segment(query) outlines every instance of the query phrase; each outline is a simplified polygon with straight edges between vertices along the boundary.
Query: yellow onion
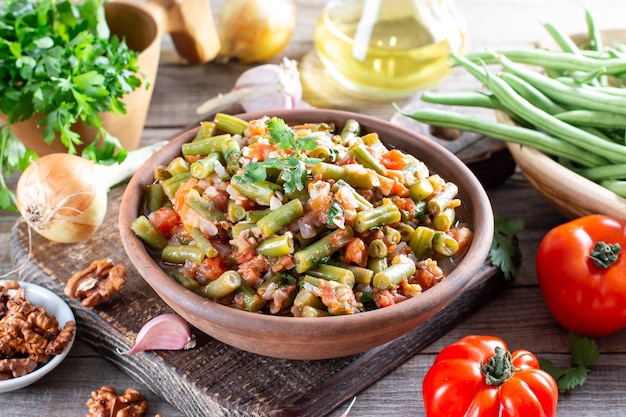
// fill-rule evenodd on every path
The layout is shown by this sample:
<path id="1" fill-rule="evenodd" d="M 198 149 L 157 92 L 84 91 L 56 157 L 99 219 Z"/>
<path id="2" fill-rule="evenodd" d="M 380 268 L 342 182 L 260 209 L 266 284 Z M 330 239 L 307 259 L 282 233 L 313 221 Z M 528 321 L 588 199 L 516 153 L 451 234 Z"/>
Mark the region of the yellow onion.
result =
<path id="1" fill-rule="evenodd" d="M 223 5 L 220 14 L 219 34 L 221 45 L 221 57 L 236 58 L 243 63 L 252 63 L 267 60 L 279 54 L 288 44 L 291 39 L 296 23 L 296 10 L 292 0 L 226 0 Z"/>
<path id="2" fill-rule="evenodd" d="M 129 152 L 123 163 L 112 165 L 100 165 L 79 156 L 65 153 L 55 153 L 43 156 L 30 164 L 20 176 L 16 189 L 16 205 L 23 219 L 35 231 L 49 240 L 61 243 L 74 243 L 86 240 L 94 233 L 101 224 L 107 211 L 108 193 L 113 186 L 130 177 L 163 142 Z"/>

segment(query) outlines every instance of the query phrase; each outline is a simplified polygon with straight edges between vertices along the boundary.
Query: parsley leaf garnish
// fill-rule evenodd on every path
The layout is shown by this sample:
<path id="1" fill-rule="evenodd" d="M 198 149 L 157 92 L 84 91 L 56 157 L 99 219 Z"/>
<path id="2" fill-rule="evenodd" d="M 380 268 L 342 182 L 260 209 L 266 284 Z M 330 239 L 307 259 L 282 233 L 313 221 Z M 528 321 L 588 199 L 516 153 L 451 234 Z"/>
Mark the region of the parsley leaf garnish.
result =
<path id="1" fill-rule="evenodd" d="M 37 155 L 27 149 L 11 132 L 10 125 L 41 114 L 39 122 L 43 129 L 42 138 L 47 144 L 59 139 L 70 153 L 76 153 L 76 146 L 82 143 L 79 135 L 70 129 L 78 120 L 96 128 L 101 138 L 83 152 L 84 157 L 105 164 L 120 162 L 127 156 L 117 139 L 105 132 L 99 114 L 110 111 L 120 115 L 127 112 L 121 98 L 142 84 L 137 63 L 138 53 L 130 49 L 124 40 L 111 36 L 105 17 L 103 0 L 85 0 L 75 3 L 69 0 L 46 1 L 42 0 L 8 0 L 0 4 L 0 106 L 0 111 L 8 116 L 5 124 L 0 127 L 0 209 L 16 210 L 13 204 L 15 197 L 5 184 L 5 177 L 10 178 L 14 172 L 24 170 Z"/>
<path id="2" fill-rule="evenodd" d="M 597 344 L 594 340 L 575 333 L 570 333 L 568 339 L 569 346 L 572 352 L 571 367 L 565 368 L 561 368 L 553 364 L 549 359 L 538 358 L 541 368 L 548 373 L 554 378 L 561 393 L 565 392 L 583 384 L 586 380 L 587 376 L 590 372 L 589 368 L 595 364 L 599 356 L 599 352 Z"/>
<path id="3" fill-rule="evenodd" d="M 287 156 L 276 158 L 268 158 L 259 162 L 254 162 L 246 166 L 242 177 L 244 181 L 255 182 L 259 182 L 267 179 L 267 169 L 277 169 L 281 171 L 280 177 L 283 181 L 283 188 L 286 193 L 293 193 L 304 189 L 304 182 L 307 176 L 306 165 L 314 165 L 322 160 L 308 157 L 304 152 L 314 150 L 317 146 L 317 138 L 313 136 L 309 136 L 297 137 L 293 130 L 287 125 L 283 119 L 277 118 L 272 118 L 267 121 L 267 125 L 269 134 L 269 139 L 274 143 L 282 150 L 286 151 Z"/>
<path id="4" fill-rule="evenodd" d="M 521 262 L 521 253 L 518 246 L 513 243 L 516 235 L 524 226 L 523 220 L 519 219 L 507 220 L 496 215 L 494 229 L 494 236 L 489 255 L 491 263 L 503 272 L 506 280 L 514 278 L 518 273 Z"/>
<path id="5" fill-rule="evenodd" d="M 339 201 L 335 200 L 330 200 L 330 207 L 327 211 L 327 216 L 328 220 L 327 223 L 328 225 L 332 225 L 335 219 L 344 215 L 344 212 L 343 207 Z"/>

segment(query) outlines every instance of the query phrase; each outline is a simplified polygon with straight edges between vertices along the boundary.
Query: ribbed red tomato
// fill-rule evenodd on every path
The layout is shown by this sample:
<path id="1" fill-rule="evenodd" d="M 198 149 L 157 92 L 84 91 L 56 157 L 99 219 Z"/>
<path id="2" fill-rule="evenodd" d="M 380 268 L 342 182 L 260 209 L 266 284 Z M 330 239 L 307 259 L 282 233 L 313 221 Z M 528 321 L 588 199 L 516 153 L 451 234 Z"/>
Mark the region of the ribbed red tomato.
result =
<path id="1" fill-rule="evenodd" d="M 568 330 L 589 337 L 598 337 L 608 335 L 626 327 L 626 261 L 620 252 L 626 245 L 626 222 L 604 215 L 588 215 L 563 224 L 556 227 L 547 233 L 540 244 L 537 254 L 536 267 L 537 278 L 546 303 L 552 314 L 561 325 Z"/>
<path id="2" fill-rule="evenodd" d="M 434 363 L 425 376 L 423 383 L 423 398 L 427 417 L 550 417 L 555 416 L 558 398 L 558 390 L 555 380 L 547 373 L 540 369 L 538 361 L 534 355 L 526 350 L 520 350 L 510 353 L 502 339 L 490 336 L 473 335 L 465 337 L 443 349 L 436 358 Z"/>

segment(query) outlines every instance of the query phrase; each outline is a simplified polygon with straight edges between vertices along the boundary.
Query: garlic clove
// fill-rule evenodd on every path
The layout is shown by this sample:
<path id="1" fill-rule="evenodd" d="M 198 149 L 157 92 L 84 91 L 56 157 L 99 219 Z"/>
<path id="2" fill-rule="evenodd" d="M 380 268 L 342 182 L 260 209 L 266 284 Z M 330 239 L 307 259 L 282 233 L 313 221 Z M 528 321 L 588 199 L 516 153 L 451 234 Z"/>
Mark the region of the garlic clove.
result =
<path id="1" fill-rule="evenodd" d="M 280 65 L 272 64 L 265 64 L 254 67 L 242 73 L 237 80 L 231 92 L 209 99 L 197 108 L 197 114 L 212 113 L 222 110 L 228 106 L 237 103 L 241 105 L 246 112 L 291 109 L 298 107 L 302 98 L 302 86 L 296 61 L 285 58 Z"/>
<path id="2" fill-rule="evenodd" d="M 162 314 L 146 322 L 137 335 L 135 344 L 130 350 L 120 353 L 127 354 L 133 354 L 141 351 L 150 350 L 187 350 L 195 347 L 195 339 L 191 333 L 188 323 L 176 314 Z"/>

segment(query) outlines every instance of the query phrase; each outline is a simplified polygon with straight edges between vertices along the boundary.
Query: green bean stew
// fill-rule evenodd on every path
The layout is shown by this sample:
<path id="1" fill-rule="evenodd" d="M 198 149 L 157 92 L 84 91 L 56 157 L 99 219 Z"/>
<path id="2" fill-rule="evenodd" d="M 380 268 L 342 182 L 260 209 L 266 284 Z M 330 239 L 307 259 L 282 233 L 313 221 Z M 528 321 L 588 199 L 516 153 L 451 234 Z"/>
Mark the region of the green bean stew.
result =
<path id="1" fill-rule="evenodd" d="M 456 185 L 429 171 L 428 167 L 414 156 L 385 146 L 374 131 L 361 135 L 359 121 L 351 120 L 338 132 L 332 124 L 316 123 L 288 126 L 282 119 L 266 117 L 248 122 L 220 112 L 211 122 L 203 122 L 194 140 L 182 145 L 181 154 L 166 166 L 154 166 L 155 180 L 146 189 L 146 210 L 132 224 L 132 229 L 159 258 L 161 264 L 171 277 L 186 288 L 214 301 L 246 311 L 305 317 L 351 314 L 386 307 L 418 295 L 443 279 L 471 242 L 472 232 L 465 220 Z"/>

